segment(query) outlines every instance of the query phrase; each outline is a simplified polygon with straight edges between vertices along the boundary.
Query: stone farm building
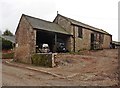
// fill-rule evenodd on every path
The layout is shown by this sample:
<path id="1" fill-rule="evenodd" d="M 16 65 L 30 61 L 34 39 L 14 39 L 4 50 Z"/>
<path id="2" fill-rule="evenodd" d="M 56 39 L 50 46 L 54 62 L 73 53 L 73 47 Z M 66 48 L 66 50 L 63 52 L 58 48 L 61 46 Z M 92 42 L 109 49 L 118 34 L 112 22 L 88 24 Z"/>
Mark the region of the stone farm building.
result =
<path id="1" fill-rule="evenodd" d="M 63 41 L 64 42 L 67 49 L 71 52 L 78 52 L 81 50 L 100 49 L 105 48 L 109 48 L 109 45 L 112 40 L 112 35 L 105 31 L 101 29 L 96 28 L 80 22 L 64 16 L 57 14 L 57 15 L 53 22 L 46 21 L 38 18 L 32 17 L 24 14 L 22 15 L 15 33 L 16 37 L 15 42 L 16 40 L 15 57 L 17 59 L 21 59 L 26 58 L 26 62 L 29 62 L 30 59 L 32 54 L 36 53 L 37 47 L 39 47 L 40 44 L 47 43 L 49 46 L 51 51 L 54 52 L 56 51 L 56 42 L 61 41 Z"/>

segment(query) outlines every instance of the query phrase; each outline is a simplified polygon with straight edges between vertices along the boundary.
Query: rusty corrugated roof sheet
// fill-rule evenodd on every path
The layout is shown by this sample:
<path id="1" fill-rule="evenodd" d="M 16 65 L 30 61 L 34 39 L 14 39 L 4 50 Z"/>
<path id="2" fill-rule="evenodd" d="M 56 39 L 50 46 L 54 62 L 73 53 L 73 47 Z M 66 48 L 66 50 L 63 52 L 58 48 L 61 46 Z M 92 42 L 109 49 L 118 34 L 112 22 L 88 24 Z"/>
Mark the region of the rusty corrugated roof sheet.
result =
<path id="1" fill-rule="evenodd" d="M 29 22 L 32 26 L 33 28 L 37 29 L 41 29 L 42 30 L 54 32 L 59 33 L 70 35 L 71 35 L 71 34 L 67 32 L 67 31 L 57 24 L 49 21 L 44 20 L 37 18 L 26 15 L 23 14 L 25 17 Z"/>

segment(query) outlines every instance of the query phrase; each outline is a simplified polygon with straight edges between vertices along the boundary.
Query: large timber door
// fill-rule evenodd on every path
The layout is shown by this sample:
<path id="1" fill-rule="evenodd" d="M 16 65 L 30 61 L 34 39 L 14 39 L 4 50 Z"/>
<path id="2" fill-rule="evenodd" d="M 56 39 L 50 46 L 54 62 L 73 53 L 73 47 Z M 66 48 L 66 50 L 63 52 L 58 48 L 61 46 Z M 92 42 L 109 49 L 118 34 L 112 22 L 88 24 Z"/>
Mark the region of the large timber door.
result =
<path id="1" fill-rule="evenodd" d="M 95 38 L 93 37 L 95 37 L 93 32 L 92 34 L 91 32 L 91 50 L 95 49 L 94 48 L 94 44 Z"/>

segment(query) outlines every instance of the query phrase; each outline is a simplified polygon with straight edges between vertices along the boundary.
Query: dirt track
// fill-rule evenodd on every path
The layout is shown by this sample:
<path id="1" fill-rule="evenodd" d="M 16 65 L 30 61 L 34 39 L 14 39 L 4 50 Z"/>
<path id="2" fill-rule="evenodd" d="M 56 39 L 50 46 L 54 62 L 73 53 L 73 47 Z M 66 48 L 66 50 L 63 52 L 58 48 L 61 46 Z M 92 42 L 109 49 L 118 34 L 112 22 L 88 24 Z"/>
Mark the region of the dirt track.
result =
<path id="1" fill-rule="evenodd" d="M 108 50 L 92 51 L 84 51 L 80 52 L 80 55 L 64 54 L 59 54 L 57 57 L 57 59 L 58 67 L 52 68 L 48 68 L 32 66 L 23 64 L 19 64 L 19 65 L 28 66 L 35 68 L 39 70 L 44 70 L 58 75 L 62 77 L 64 78 L 62 78 L 56 77 L 52 75 L 39 72 L 33 71 L 26 69 L 17 67 L 9 66 L 3 63 L 3 72 L 2 70 L 3 76 L 3 84 L 4 86 L 8 85 L 16 86 L 14 85 L 21 86 L 19 85 L 28 86 L 48 86 L 46 85 L 53 86 L 97 86 L 104 86 L 117 85 L 118 81 L 117 79 L 118 77 L 117 73 L 118 59 L 118 53 L 117 49 L 112 50 L 108 49 Z M 3 61 L 4 63 L 4 60 Z"/>

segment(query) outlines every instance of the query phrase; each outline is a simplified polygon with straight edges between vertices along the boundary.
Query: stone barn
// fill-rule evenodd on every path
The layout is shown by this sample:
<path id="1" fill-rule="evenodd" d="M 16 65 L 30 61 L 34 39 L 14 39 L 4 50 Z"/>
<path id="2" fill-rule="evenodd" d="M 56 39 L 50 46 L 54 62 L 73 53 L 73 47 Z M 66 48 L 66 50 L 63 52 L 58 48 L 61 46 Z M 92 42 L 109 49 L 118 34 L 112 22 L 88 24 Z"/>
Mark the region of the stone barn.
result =
<path id="1" fill-rule="evenodd" d="M 56 52 L 57 42 L 60 41 L 64 42 L 65 44 L 66 49 L 70 52 L 79 52 L 80 50 L 99 49 L 105 48 L 109 48 L 109 45 L 112 40 L 112 35 L 101 29 L 96 28 L 83 23 L 77 21 L 67 17 L 57 14 L 57 15 L 53 22 L 51 22 L 37 18 L 26 15 L 23 14 L 20 19 L 18 26 L 15 33 L 15 41 L 16 45 L 15 50 L 15 60 L 26 63 L 31 63 L 31 58 L 33 54 L 37 53 L 37 48 L 42 46 L 40 45 L 44 43 L 45 43 L 49 45 L 51 53 L 52 52 Z"/>
<path id="2" fill-rule="evenodd" d="M 105 31 L 101 29 L 96 28 L 91 26 L 75 20 L 61 15 L 59 13 L 54 20 L 53 22 L 56 23 L 66 30 L 66 31 L 72 35 L 72 37 L 70 37 L 70 42 L 69 44 L 70 48 L 69 46 L 69 51 L 72 51 L 77 52 L 81 50 L 88 50 L 92 49 L 93 50 L 98 49 L 109 48 L 110 42 L 112 42 L 112 35 Z"/>
<path id="3" fill-rule="evenodd" d="M 37 53 L 38 46 L 39 47 L 41 47 L 41 44 L 45 43 L 49 45 L 50 49 L 51 52 L 55 52 L 56 50 L 56 44 L 58 40 L 60 40 L 64 41 L 66 45 L 65 44 L 66 48 L 69 41 L 69 37 L 71 36 L 73 36 L 69 33 L 63 28 L 57 24 L 52 22 L 47 21 L 33 17 L 29 16 L 22 14 L 24 15 L 22 15 L 20 20 L 15 34 L 16 36 L 15 40 L 16 44 L 15 52 L 15 56 L 14 58 L 19 61 L 21 62 L 30 63 L 31 63 L 31 56 L 36 53 Z"/>

